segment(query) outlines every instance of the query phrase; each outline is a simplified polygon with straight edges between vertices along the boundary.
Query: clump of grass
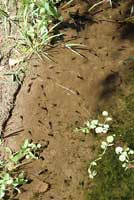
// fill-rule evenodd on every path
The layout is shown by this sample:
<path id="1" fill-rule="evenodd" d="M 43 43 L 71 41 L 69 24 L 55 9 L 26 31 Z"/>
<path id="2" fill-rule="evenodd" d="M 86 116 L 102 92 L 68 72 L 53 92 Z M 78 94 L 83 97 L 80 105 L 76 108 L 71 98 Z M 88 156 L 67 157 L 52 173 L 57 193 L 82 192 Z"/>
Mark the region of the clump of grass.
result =
<path id="1" fill-rule="evenodd" d="M 43 49 L 51 42 L 51 40 L 62 35 L 62 33 L 55 33 L 55 30 L 58 26 L 62 20 L 62 18 L 55 4 L 61 1 L 54 1 L 40 0 L 36 1 L 30 0 L 22 0 L 22 5 L 23 18 L 24 22 L 22 25 L 21 31 L 24 45 L 26 45 L 28 49 L 29 52 L 34 53 L 35 53 L 40 56 L 41 54 L 48 58 L 48 54 L 47 53 L 43 53 Z M 54 21 L 54 26 L 53 24 Z"/>
<path id="2" fill-rule="evenodd" d="M 27 56 L 25 57 L 31 57 L 31 55 L 35 54 L 39 56 L 41 60 L 42 59 L 46 58 L 50 60 L 48 53 L 47 54 L 46 49 L 51 43 L 55 39 L 59 37 L 64 34 L 58 31 L 58 27 L 59 25 L 63 20 L 63 19 L 58 9 L 58 7 L 63 0 L 36 0 L 38 1 L 30 0 L 22 0 L 19 2 L 15 1 L 16 7 L 16 12 L 12 10 L 12 5 L 14 4 L 14 0 L 10 2 L 6 1 L 1 3 L 0 16 L 1 22 L 4 28 L 4 39 L 8 40 L 10 38 L 15 39 L 16 43 L 17 44 L 15 48 L 22 54 Z M 15 36 L 14 34 L 13 36 L 14 32 L 15 30 Z"/>

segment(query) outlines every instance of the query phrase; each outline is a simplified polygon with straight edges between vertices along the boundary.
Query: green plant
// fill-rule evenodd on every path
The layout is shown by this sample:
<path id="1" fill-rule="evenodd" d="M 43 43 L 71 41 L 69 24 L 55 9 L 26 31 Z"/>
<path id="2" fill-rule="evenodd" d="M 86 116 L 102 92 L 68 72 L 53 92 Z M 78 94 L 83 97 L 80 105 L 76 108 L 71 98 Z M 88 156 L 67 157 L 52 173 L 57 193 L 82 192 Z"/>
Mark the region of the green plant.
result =
<path id="1" fill-rule="evenodd" d="M 97 175 L 97 171 L 95 169 L 98 163 L 98 161 L 102 160 L 105 154 L 109 147 L 114 147 L 115 149 L 115 154 L 119 155 L 118 156 L 119 161 L 123 162 L 122 163 L 122 167 L 126 170 L 132 167 L 133 167 L 134 161 L 134 150 L 129 147 L 126 145 L 123 147 L 116 145 L 117 141 L 115 141 L 115 134 L 114 134 L 106 137 L 106 141 L 101 141 L 101 146 L 100 146 L 103 151 L 98 155 L 96 159 L 91 162 L 88 168 L 89 177 L 92 179 Z M 92 120 L 91 122 L 87 121 L 86 123 L 86 127 L 84 128 L 80 128 L 75 130 L 77 131 L 81 131 L 85 133 L 86 134 L 90 132 L 90 130 L 96 131 L 94 132 L 98 134 L 103 134 L 108 133 L 110 127 L 109 124 L 105 124 L 108 122 L 112 120 L 112 119 L 109 115 L 107 111 L 103 111 L 102 114 L 102 115 L 104 118 L 104 122 L 102 123 L 100 123 L 98 119 L 96 120 Z"/>
<path id="2" fill-rule="evenodd" d="M 119 161 L 122 163 L 122 167 L 126 170 L 134 167 L 134 150 L 133 150 L 130 148 L 126 146 L 122 147 L 120 146 L 116 146 L 115 140 L 115 136 L 117 135 L 113 134 L 115 135 L 111 135 L 107 136 L 106 141 L 102 141 L 101 144 L 101 149 L 104 151 L 100 154 L 99 154 L 97 158 L 91 162 L 88 169 L 89 176 L 92 180 L 97 174 L 97 171 L 95 169 L 98 163 L 101 159 L 103 159 L 104 156 L 109 147 L 114 147 L 115 151 L 115 154 L 119 155 L 118 156 Z"/>
<path id="3" fill-rule="evenodd" d="M 59 22 L 54 25 L 52 25 L 54 20 L 62 21 L 62 18 L 55 5 L 55 3 L 57 3 L 60 1 L 55 1 L 40 0 L 36 1 L 32 0 L 24 0 L 22 1 L 23 5 L 23 18 L 24 22 L 21 29 L 22 37 L 24 43 L 27 47 L 29 52 L 34 53 L 35 53 L 41 58 L 43 57 L 40 55 L 44 55 L 47 59 L 48 58 L 48 54 L 43 52 L 43 50 L 49 43 L 53 39 L 62 35 L 62 33 L 55 34 L 54 32 L 60 23 L 61 22 Z"/>
<path id="4" fill-rule="evenodd" d="M 10 71 L 4 74 L 6 76 L 12 76 L 12 80 L 16 82 L 20 85 L 22 84 L 22 80 L 23 78 L 22 77 L 24 76 L 25 72 L 26 69 L 23 67 L 21 67 L 19 68 L 14 71 Z"/>
<path id="5" fill-rule="evenodd" d="M 10 159 L 13 163 L 18 164 L 20 160 L 24 158 L 29 159 L 38 159 L 38 157 L 36 155 L 37 150 L 40 149 L 41 145 L 39 144 L 37 144 L 37 145 L 33 143 L 29 143 L 28 139 L 26 139 L 22 145 L 19 151 L 12 154 L 11 153 Z"/>
<path id="6" fill-rule="evenodd" d="M 109 124 L 110 121 L 112 121 L 112 118 L 107 115 L 109 115 L 107 111 L 103 111 L 102 113 L 103 121 L 100 121 L 97 119 L 89 121 L 88 120 L 85 124 L 85 127 L 77 128 L 74 130 L 77 132 L 82 132 L 86 134 L 87 134 L 91 131 L 92 131 L 98 134 L 105 133 L 107 133 L 110 127 Z"/>
<path id="7" fill-rule="evenodd" d="M 15 175 L 8 173 L 10 172 L 1 172 L 0 175 L 0 199 L 2 199 L 8 191 L 10 191 L 12 187 L 15 191 L 16 189 L 20 194 L 20 191 L 18 187 L 26 183 L 27 181 L 27 179 L 25 177 L 23 172 L 22 172 L 16 176 L 13 176 Z"/>
<path id="8" fill-rule="evenodd" d="M 0 149 L 2 155 L 3 153 L 3 157 L 0 161 L 0 199 L 1 199 L 8 193 L 13 189 L 18 190 L 16 191 L 20 192 L 19 187 L 20 186 L 26 183 L 27 181 L 23 172 L 18 172 L 17 169 L 24 164 L 28 163 L 24 160 L 26 159 L 29 160 L 34 159 L 38 159 L 38 153 L 41 146 L 40 144 L 35 144 L 26 139 L 20 148 L 20 150 L 14 153 L 10 148 L 4 146 L 4 144 L 1 140 L 1 144 Z"/>

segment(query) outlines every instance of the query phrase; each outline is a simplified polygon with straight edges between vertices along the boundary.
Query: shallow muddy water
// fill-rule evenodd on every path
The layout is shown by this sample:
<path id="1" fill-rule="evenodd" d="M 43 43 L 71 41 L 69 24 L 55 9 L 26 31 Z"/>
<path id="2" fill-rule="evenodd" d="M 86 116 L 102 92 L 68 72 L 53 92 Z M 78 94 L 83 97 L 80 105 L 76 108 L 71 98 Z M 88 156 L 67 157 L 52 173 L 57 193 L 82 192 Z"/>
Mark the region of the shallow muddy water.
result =
<path id="1" fill-rule="evenodd" d="M 74 30 L 66 30 L 66 34 L 78 36 L 72 43 L 80 43 L 86 45 L 86 49 L 78 51 L 85 56 L 81 57 L 62 47 L 58 47 L 48 51 L 53 57 L 54 62 L 45 61 L 41 62 L 34 58 L 28 67 L 28 71 L 20 92 L 17 97 L 14 109 L 6 127 L 5 136 L 18 130 L 25 129 L 16 135 L 6 138 L 6 143 L 14 149 L 18 149 L 19 146 L 26 137 L 36 142 L 39 142 L 45 146 L 44 150 L 41 155 L 42 159 L 32 162 L 24 167 L 29 177 L 34 180 L 30 184 L 23 187 L 24 191 L 15 199 L 24 200 L 30 200 L 34 199 L 41 200 L 48 200 L 52 199 L 57 200 L 84 200 L 86 192 L 90 189 L 91 180 L 88 180 L 87 167 L 88 162 L 92 157 L 94 153 L 92 150 L 95 143 L 94 138 L 90 135 L 77 134 L 73 132 L 75 128 L 83 125 L 84 121 L 92 117 L 93 113 L 97 110 L 100 97 L 105 100 L 110 87 L 114 89 L 109 93 L 113 95 L 120 82 L 119 74 L 118 70 L 123 61 L 129 57 L 133 52 L 132 40 L 127 38 L 121 39 L 117 23 L 99 22 L 98 23 L 88 24 L 85 27 L 79 34 Z M 119 10 L 114 9 L 101 12 L 96 16 L 98 19 L 102 18 L 106 15 L 114 17 Z M 105 90 L 105 94 L 101 93 Z M 46 183 L 46 190 L 44 189 Z M 39 187 L 36 185 L 42 185 Z"/>

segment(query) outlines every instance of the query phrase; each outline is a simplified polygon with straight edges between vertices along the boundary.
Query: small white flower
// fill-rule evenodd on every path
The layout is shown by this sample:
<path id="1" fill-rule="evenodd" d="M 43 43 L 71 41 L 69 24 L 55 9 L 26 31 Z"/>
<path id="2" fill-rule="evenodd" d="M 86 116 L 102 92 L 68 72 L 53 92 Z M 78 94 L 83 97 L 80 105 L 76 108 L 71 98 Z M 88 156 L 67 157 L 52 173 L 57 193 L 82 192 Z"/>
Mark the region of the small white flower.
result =
<path id="1" fill-rule="evenodd" d="M 104 124 L 104 128 L 108 130 L 110 126 L 108 125 L 110 124 Z"/>
<path id="2" fill-rule="evenodd" d="M 94 170 L 92 173 L 93 176 L 96 176 L 97 174 L 98 173 Z"/>
<path id="3" fill-rule="evenodd" d="M 37 144 L 37 148 L 41 148 L 41 144 Z"/>
<path id="4" fill-rule="evenodd" d="M 112 143 L 114 141 L 114 137 L 112 136 L 107 136 L 106 140 L 107 140 L 108 143 Z"/>
<path id="5" fill-rule="evenodd" d="M 134 150 L 130 150 L 129 153 L 129 154 L 133 155 L 131 154 L 134 154 Z"/>
<path id="6" fill-rule="evenodd" d="M 93 120 L 92 119 L 91 124 L 93 124 L 97 125 L 98 124 L 98 120 Z"/>
<path id="7" fill-rule="evenodd" d="M 102 127 L 104 124 L 99 123 L 98 126 Z"/>
<path id="8" fill-rule="evenodd" d="M 96 133 L 102 133 L 103 132 L 103 128 L 101 127 L 97 127 L 95 130 Z"/>
<path id="9" fill-rule="evenodd" d="M 107 123 L 108 121 L 112 121 L 112 118 L 111 117 L 107 117 L 106 119 Z"/>
<path id="10" fill-rule="evenodd" d="M 96 166 L 98 164 L 94 161 L 92 161 L 91 164 L 92 166 Z"/>
<path id="11" fill-rule="evenodd" d="M 122 153 L 119 157 L 119 159 L 122 163 L 123 162 L 126 160 L 126 156 L 123 154 Z"/>
<path id="12" fill-rule="evenodd" d="M 123 150 L 123 148 L 119 146 L 115 148 L 115 150 L 116 154 L 121 154 Z"/>
<path id="13" fill-rule="evenodd" d="M 108 112 L 107 111 L 103 111 L 102 114 L 102 116 L 107 117 L 108 116 Z"/>
<path id="14" fill-rule="evenodd" d="M 92 172 L 90 167 L 88 168 L 89 178 L 93 179 L 97 174 L 97 171 L 93 170 Z M 97 163 L 95 162 L 93 161 L 93 163 Z"/>
<path id="15" fill-rule="evenodd" d="M 29 159 L 31 157 L 28 155 L 26 155 L 26 159 Z"/>
<path id="16" fill-rule="evenodd" d="M 91 129 L 95 129 L 96 127 L 96 125 L 92 124 L 88 127 Z"/>
<path id="17" fill-rule="evenodd" d="M 103 127 L 103 132 L 104 134 L 108 132 L 108 130 L 104 128 Z"/>
<path id="18" fill-rule="evenodd" d="M 10 185 L 13 183 L 13 180 L 11 179 L 7 181 L 7 184 Z"/>
<path id="19" fill-rule="evenodd" d="M 92 169 L 88 168 L 88 173 L 91 174 L 91 170 Z"/>
<path id="20" fill-rule="evenodd" d="M 127 157 L 128 156 L 126 151 L 124 151 L 123 153 L 122 151 L 122 155 L 126 156 Z"/>
<path id="21" fill-rule="evenodd" d="M 97 120 L 92 120 L 90 125 L 89 126 L 90 129 L 95 129 L 98 124 L 99 121 Z"/>
<path id="22" fill-rule="evenodd" d="M 92 179 L 95 177 L 91 174 L 89 174 L 89 178 Z"/>
<path id="23" fill-rule="evenodd" d="M 84 124 L 89 128 L 90 128 L 90 124 L 91 125 L 89 121 L 88 121 Z"/>
<path id="24" fill-rule="evenodd" d="M 97 174 L 98 173 L 94 170 L 92 173 L 90 170 L 89 177 L 89 178 L 93 179 Z"/>
<path id="25" fill-rule="evenodd" d="M 122 166 L 124 168 L 128 167 L 127 166 L 127 163 L 123 163 Z"/>
<path id="26" fill-rule="evenodd" d="M 105 141 L 102 141 L 101 146 L 102 149 L 106 149 L 108 145 Z"/>

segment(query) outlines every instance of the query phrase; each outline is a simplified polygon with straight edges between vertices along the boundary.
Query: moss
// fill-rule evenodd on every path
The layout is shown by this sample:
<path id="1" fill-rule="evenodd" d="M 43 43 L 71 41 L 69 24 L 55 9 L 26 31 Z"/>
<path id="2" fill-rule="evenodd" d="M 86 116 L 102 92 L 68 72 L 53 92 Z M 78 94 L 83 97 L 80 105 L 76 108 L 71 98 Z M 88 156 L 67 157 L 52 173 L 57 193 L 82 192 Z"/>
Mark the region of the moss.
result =
<path id="1" fill-rule="evenodd" d="M 97 168 L 98 174 L 94 180 L 95 180 L 95 184 L 93 189 L 89 194 L 87 199 L 90 200 L 129 200 L 133 199 L 134 195 L 134 170 L 130 170 L 124 171 L 124 170 L 121 165 L 121 164 L 118 160 L 118 158 L 115 153 L 114 150 L 115 149 L 110 149 L 105 155 L 103 159 L 99 164 Z"/>
<path id="2" fill-rule="evenodd" d="M 109 149 L 104 156 L 102 160 L 98 163 L 97 168 L 97 172 L 98 172 L 97 176 L 92 180 L 94 185 L 88 195 L 87 200 L 134 200 L 134 169 L 129 169 L 126 171 L 122 168 L 121 163 L 118 159 L 118 157 L 115 153 L 114 147 Z M 103 100 L 99 105 L 99 110 L 104 109 L 108 110 L 112 115 L 114 120 L 112 127 L 109 134 L 116 134 L 117 144 L 122 144 L 128 146 L 134 150 L 134 92 L 133 94 L 134 88 L 134 67 L 128 67 L 128 71 L 120 71 L 123 79 L 120 88 L 113 95 L 109 101 Z"/>
<path id="3" fill-rule="evenodd" d="M 134 94 L 131 94 L 127 96 L 126 99 L 126 109 L 130 112 L 134 112 Z"/>

